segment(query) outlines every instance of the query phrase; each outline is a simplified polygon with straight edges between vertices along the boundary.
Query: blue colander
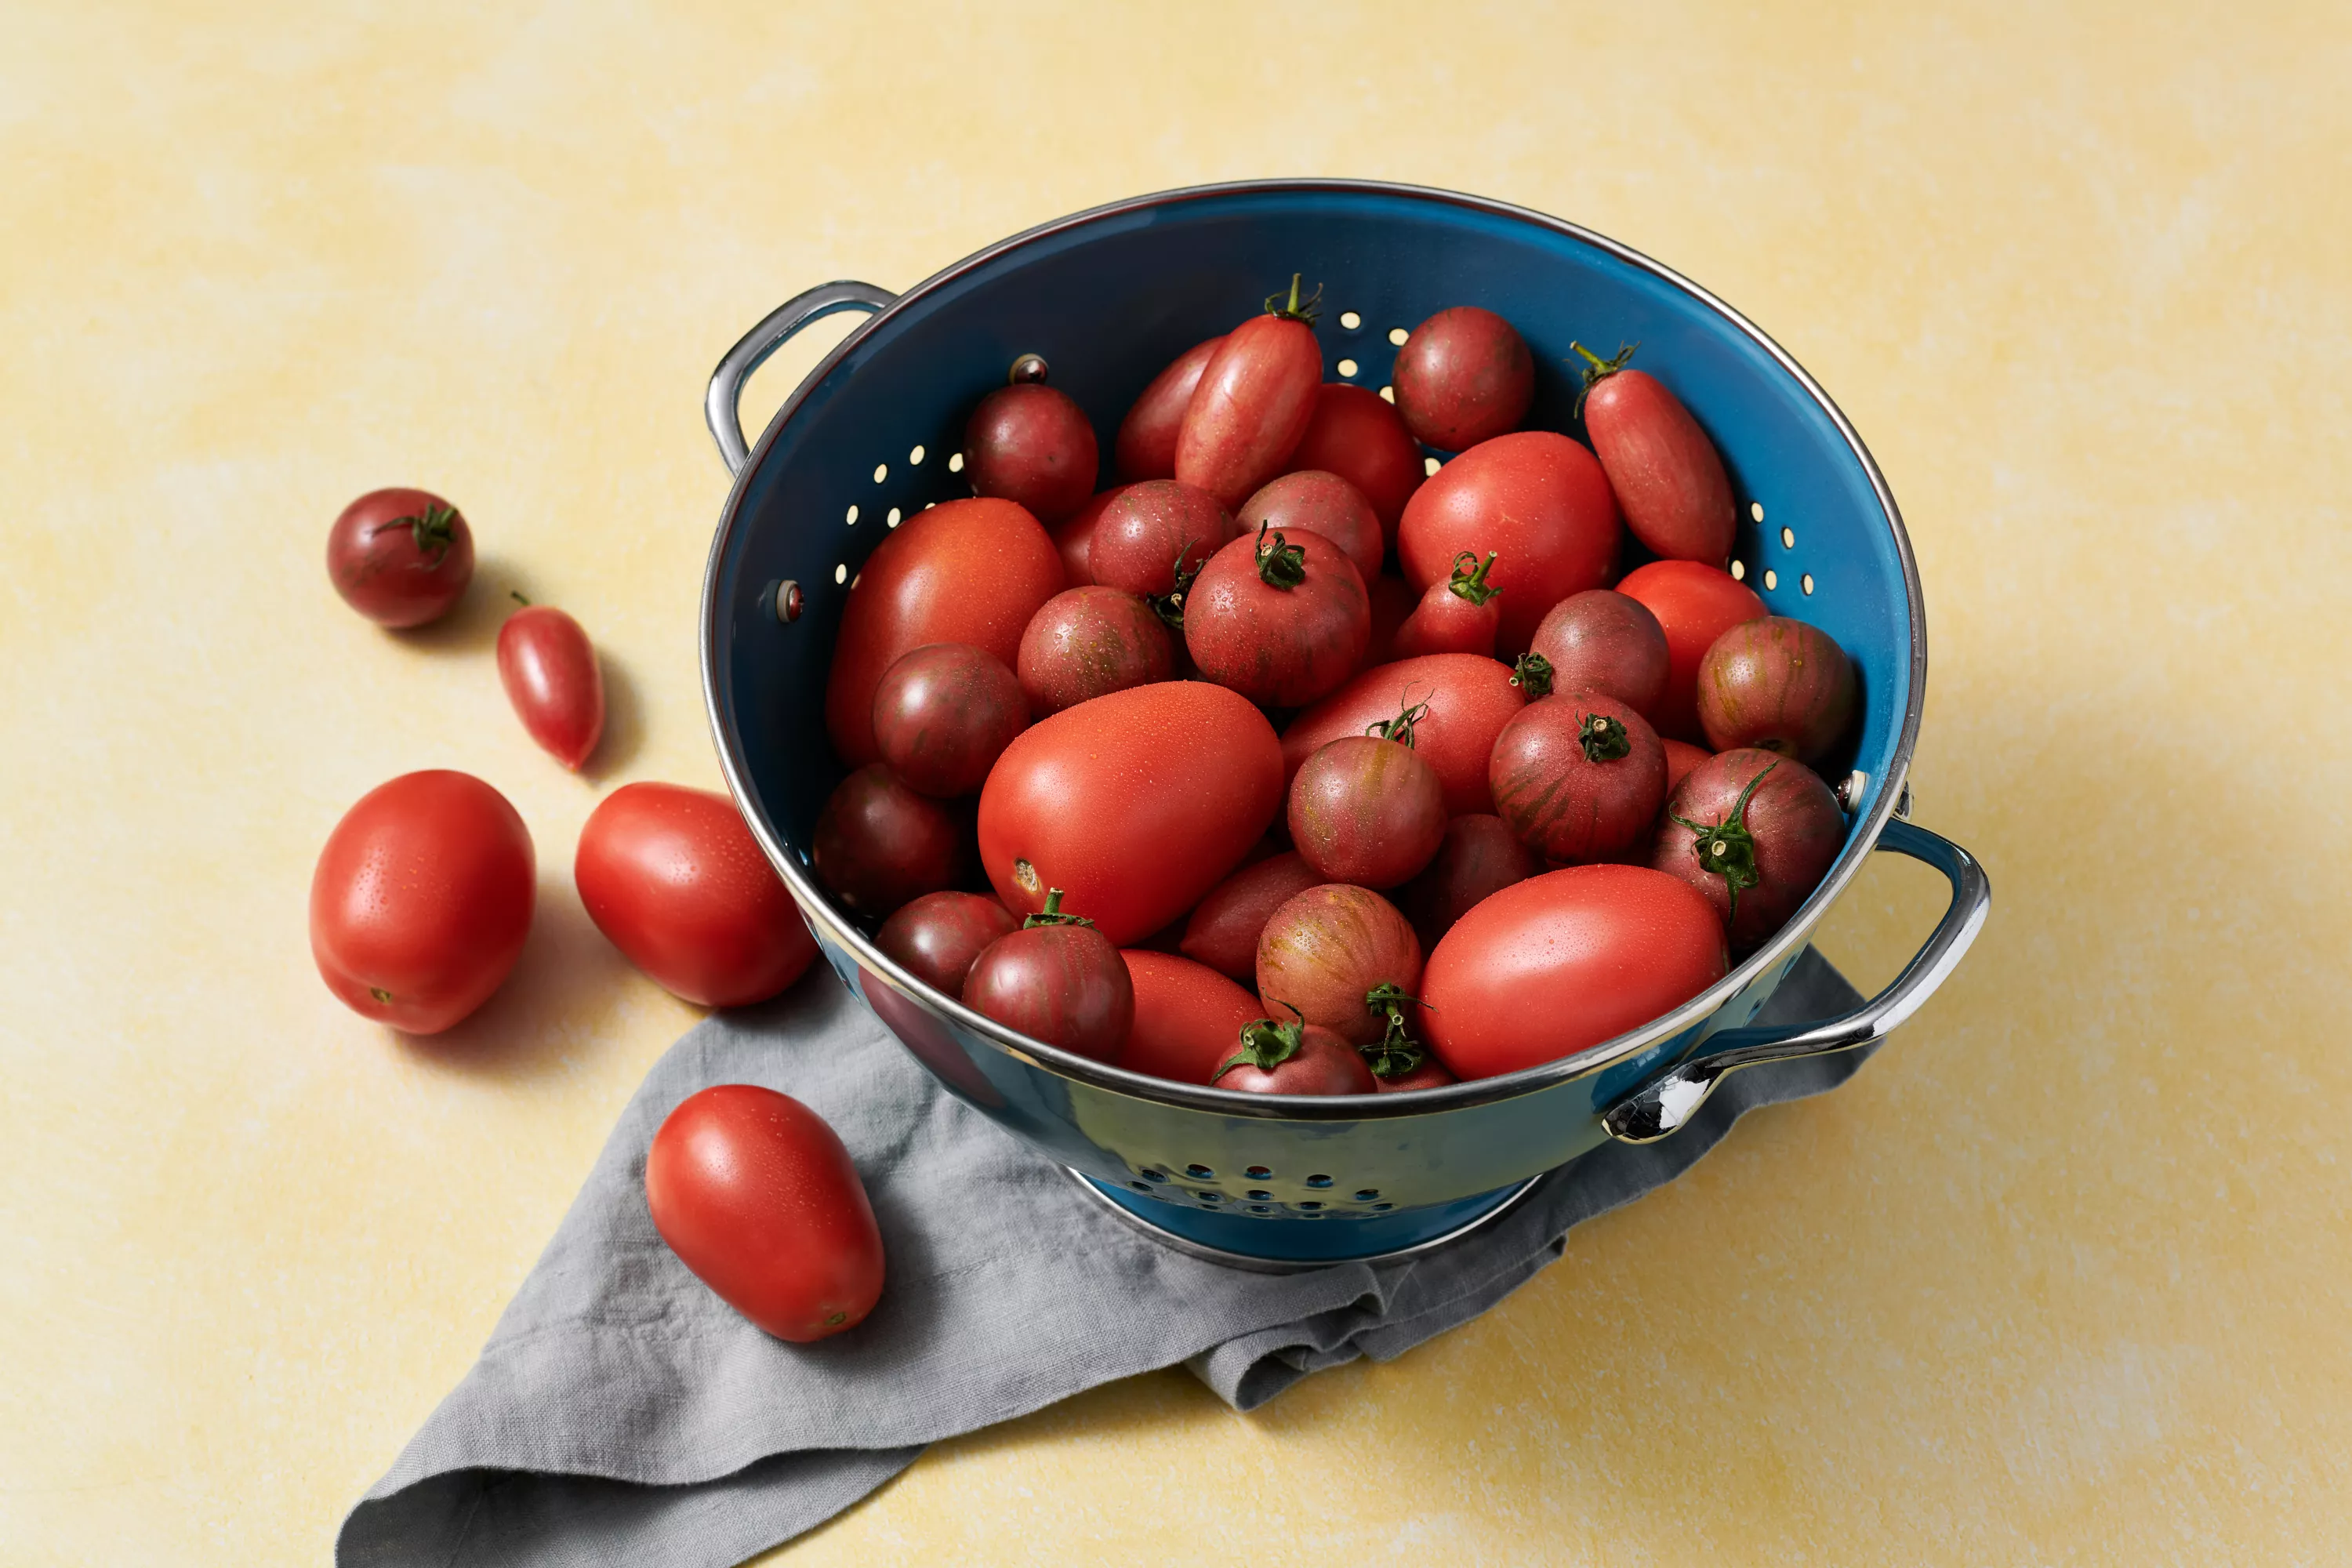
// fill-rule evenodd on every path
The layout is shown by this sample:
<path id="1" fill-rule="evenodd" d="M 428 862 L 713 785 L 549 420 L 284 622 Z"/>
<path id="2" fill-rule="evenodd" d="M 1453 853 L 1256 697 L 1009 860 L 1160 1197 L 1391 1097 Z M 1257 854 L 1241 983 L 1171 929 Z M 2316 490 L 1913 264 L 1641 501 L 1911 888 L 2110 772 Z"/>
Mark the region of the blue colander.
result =
<path id="1" fill-rule="evenodd" d="M 948 1089 L 1073 1173 L 1102 1201 L 1183 1249 L 1246 1267 L 1297 1267 L 1423 1249 L 1492 1218 L 1532 1184 L 1608 1139 L 1651 1141 L 1681 1127 L 1726 1073 L 1754 1063 L 1855 1047 L 1881 1037 L 1914 1012 L 1958 963 L 1989 911 L 1989 883 L 1967 851 L 1904 820 L 1926 676 L 1925 616 L 1916 562 L 1891 494 L 1853 427 L 1806 373 L 1754 326 L 1699 288 L 1628 248 L 1557 218 L 1465 195 L 1366 182 L 1316 180 L 1211 185 L 1126 200 L 1053 222 L 988 247 L 898 296 L 862 283 L 831 283 L 786 302 L 727 353 L 709 388 L 709 420 L 734 478 L 708 563 L 700 626 L 706 699 L 729 786 L 836 972 Z M 842 773 L 822 722 L 828 659 L 845 603 L 865 557 L 905 515 L 969 491 L 956 458 L 965 416 L 1018 357 L 1034 353 L 1092 418 L 1106 455 L 1123 411 L 1171 358 L 1243 320 L 1295 272 L 1321 286 L 1327 377 L 1381 387 L 1405 330 L 1441 308 L 1471 302 L 1499 311 L 1528 338 L 1539 371 L 1531 426 L 1579 432 L 1569 344 L 1642 343 L 1641 362 L 1688 405 L 1722 450 L 1740 508 L 1738 567 L 1773 610 L 1822 626 L 1852 655 L 1860 675 L 1861 719 L 1849 748 L 1822 767 L 1850 815 L 1850 840 L 1820 887 L 1774 940 L 1706 993 L 1640 1029 L 1543 1067 L 1446 1088 L 1378 1096 L 1279 1099 L 1173 1083 L 1083 1059 L 1010 1031 L 916 980 L 883 952 L 812 877 L 807 847 L 815 816 Z M 1797 1028 L 1748 1025 L 1874 848 L 1917 858 L 1949 878 L 1952 903 L 1895 983 L 1851 1015 Z M 845 309 L 872 315 L 800 384 L 748 451 L 736 410 L 743 380 L 808 322 Z"/>

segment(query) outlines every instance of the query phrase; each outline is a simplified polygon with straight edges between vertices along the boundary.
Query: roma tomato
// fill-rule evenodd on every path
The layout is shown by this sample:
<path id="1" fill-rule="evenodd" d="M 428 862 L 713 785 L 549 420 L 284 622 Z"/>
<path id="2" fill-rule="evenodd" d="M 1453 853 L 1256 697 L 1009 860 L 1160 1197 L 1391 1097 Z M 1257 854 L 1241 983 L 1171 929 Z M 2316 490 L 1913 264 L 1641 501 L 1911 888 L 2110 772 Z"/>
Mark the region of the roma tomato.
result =
<path id="1" fill-rule="evenodd" d="M 1376 1092 L 1378 1085 L 1359 1050 L 1332 1032 L 1309 1025 L 1260 1018 L 1244 1027 L 1235 1050 L 1213 1081 L 1215 1087 L 1259 1094 L 1339 1095 Z"/>
<path id="2" fill-rule="evenodd" d="M 1319 470 L 1295 470 L 1263 486 L 1244 502 L 1236 515 L 1237 532 L 1255 534 L 1264 527 L 1277 531 L 1302 530 L 1321 535 L 1339 546 L 1356 566 L 1365 584 L 1378 577 L 1385 551 L 1385 539 L 1380 520 L 1356 488 L 1339 476 Z"/>
<path id="3" fill-rule="evenodd" d="M 1254 983 L 1258 940 L 1274 911 L 1293 896 L 1327 879 L 1297 851 L 1286 851 L 1236 870 L 1204 896 L 1190 916 L 1180 943 L 1181 952 L 1234 980 Z"/>
<path id="4" fill-rule="evenodd" d="M 1234 535 L 1234 521 L 1223 507 L 1206 492 L 1174 480 L 1153 480 L 1127 486 L 1101 514 L 1089 546 L 1088 565 L 1094 583 L 1147 598 L 1171 595 Z"/>
<path id="5" fill-rule="evenodd" d="M 1083 506 L 1095 489 L 1098 464 L 1097 437 L 1084 412 L 1067 395 L 1043 384 L 1029 383 L 1003 386 L 983 397 L 968 422 L 963 441 L 964 474 L 977 496 L 1010 500 L 1024 507 L 1047 526 L 1068 518 Z"/>
<path id="6" fill-rule="evenodd" d="M 1108 489 L 1088 499 L 1074 515 L 1050 531 L 1050 536 L 1064 563 L 1066 588 L 1092 584 L 1091 545 L 1094 530 L 1098 524 L 1103 512 L 1129 487 L 1122 485 Z"/>
<path id="7" fill-rule="evenodd" d="M 1488 580 L 1496 557 L 1490 553 L 1482 563 L 1466 551 L 1456 558 L 1452 574 L 1445 582 L 1432 584 L 1414 610 L 1399 627 L 1392 644 L 1396 658 L 1412 658 L 1436 653 L 1461 653 L 1492 657 L 1500 624 L 1499 592 Z"/>
<path id="8" fill-rule="evenodd" d="M 723 795 L 665 783 L 635 783 L 619 788 L 602 801 L 583 827 L 575 854 L 574 879 L 583 904 L 598 929 L 642 972 L 680 998 L 709 1008 L 744 1005 L 775 995 L 800 978 L 816 954 L 816 945 L 785 886 L 757 844 L 732 801 Z"/>
<path id="9" fill-rule="evenodd" d="M 1606 584 L 1616 561 L 1619 531 L 1616 504 L 1599 463 L 1586 448 L 1566 437 L 1545 430 L 1499 436 L 1454 458 L 1414 494 L 1401 521 L 1397 547 L 1404 576 L 1419 590 L 1447 579 L 1456 558 L 1465 552 L 1500 556 L 1490 581 L 1504 595 L 1497 648 L 1508 658 L 1525 650 L 1545 613 L 1562 597 Z"/>
<path id="10" fill-rule="evenodd" d="M 341 596 L 364 617 L 390 628 L 415 626 L 440 617 L 461 597 L 474 572 L 475 551 L 466 520 L 442 498 L 422 489 L 394 488 L 367 492 L 346 507 L 331 527 L 326 553 L 331 580 Z"/>
<path id="11" fill-rule="evenodd" d="M 1391 379 L 1397 411 L 1415 437 L 1444 451 L 1458 452 L 1517 428 L 1533 399 L 1534 358 L 1520 334 L 1501 315 L 1467 305 L 1439 311 L 1414 329 L 1396 357 Z"/>
<path id="12" fill-rule="evenodd" d="M 929 986 L 959 998 L 973 961 L 991 944 L 1020 928 L 1020 921 L 992 897 L 950 890 L 924 894 L 903 906 L 886 921 L 877 934 L 875 944 Z"/>
<path id="13" fill-rule="evenodd" d="M 1242 1027 L 1262 1015 L 1257 999 L 1224 975 L 1189 959 L 1156 952 L 1131 950 L 1121 954 L 1128 966 L 1135 995 L 1134 1021 L 1118 1066 L 1182 1083 L 1206 1085 L 1234 1053 Z"/>
<path id="14" fill-rule="evenodd" d="M 1186 410 L 1205 368 L 1225 339 L 1221 335 L 1193 346 L 1162 370 L 1143 391 L 1122 421 L 1115 441 L 1115 462 L 1119 477 L 1128 481 L 1174 478 L 1177 445 Z"/>
<path id="15" fill-rule="evenodd" d="M 1173 659 L 1171 637 L 1160 618 L 1141 598 L 1108 586 L 1087 586 L 1065 591 L 1040 609 L 1023 637 L 1018 665 L 1019 686 L 1031 713 L 1041 718 L 1109 692 L 1170 679 Z"/>
<path id="16" fill-rule="evenodd" d="M 1640 601 L 1611 589 L 1593 589 L 1564 598 L 1546 614 L 1531 640 L 1529 652 L 1546 660 L 1551 689 L 1567 694 L 1589 689 L 1619 699 L 1647 718 L 1654 718 L 1668 687 L 1671 657 L 1665 635 L 1655 616 Z"/>
<path id="17" fill-rule="evenodd" d="M 1665 792 L 1665 763 L 1662 744 L 1647 722 L 1629 705 L 1597 692 L 1544 698 L 1525 709 L 1498 736 L 1489 767 L 1498 815 L 1522 842 L 1552 862 L 1569 864 L 1617 859 L 1645 850 Z"/>
<path id="18" fill-rule="evenodd" d="M 1812 764 L 1843 737 L 1853 714 L 1857 683 L 1852 663 L 1833 637 L 1809 624 L 1785 617 L 1770 616 L 1729 626 L 1701 658 L 1697 678 L 1696 710 L 1709 745 L 1719 751 L 1755 746 Z"/>
<path id="19" fill-rule="evenodd" d="M 1622 368 L 1633 352 L 1630 347 L 1606 362 L 1574 342 L 1570 347 L 1588 362 L 1581 411 L 1588 433 L 1633 536 L 1657 556 L 1723 566 L 1734 547 L 1737 518 L 1727 476 L 1715 446 L 1675 395 L 1646 372 Z"/>
<path id="20" fill-rule="evenodd" d="M 1412 749 L 1411 718 L 1393 723 L 1391 736 L 1345 735 L 1320 747 L 1296 773 L 1287 796 L 1287 826 L 1300 856 L 1328 880 L 1379 889 L 1396 887 L 1418 873 L 1436 852 L 1446 823 L 1442 789 L 1434 772 Z"/>
<path id="21" fill-rule="evenodd" d="M 820 813 L 811 837 L 811 862 L 816 876 L 844 906 L 861 915 L 883 918 L 919 895 L 947 889 L 957 880 L 964 864 L 963 833 L 958 820 L 941 802 L 910 788 L 884 764 L 876 763 L 852 773 L 835 788 Z"/>
<path id="22" fill-rule="evenodd" d="M 1696 703 L 1698 666 L 1717 637 L 1736 624 L 1764 616 L 1768 612 L 1756 594 L 1720 568 L 1695 562 L 1663 560 L 1639 566 L 1618 583 L 1616 592 L 1640 601 L 1658 620 L 1669 647 L 1669 672 L 1665 691 L 1650 718 L 1661 734 L 1694 742 L 1704 741 Z"/>
<path id="23" fill-rule="evenodd" d="M 1370 606 L 1361 576 L 1339 547 L 1319 535 L 1297 530 L 1233 540 L 1202 569 L 1183 604 L 1186 651 L 1203 676 L 1261 704 L 1287 707 L 1309 703 L 1339 688 L 1357 668 L 1370 638 Z"/>
<path id="24" fill-rule="evenodd" d="M 1281 749 L 1264 716 L 1243 697 L 1205 682 L 1171 681 L 1111 693 L 1042 720 L 1009 746 L 981 794 L 978 838 L 985 871 L 1007 907 L 1023 915 L 1042 910 L 1049 887 L 1066 889 L 1070 906 L 1089 914 L 1114 945 L 1132 946 L 1184 913 L 1248 854 L 1273 820 L 1284 796 Z"/>
<path id="25" fill-rule="evenodd" d="M 1280 472 L 1298 445 L 1314 413 L 1322 371 L 1321 353 L 1313 331 L 1315 300 L 1301 301 L 1295 276 L 1286 305 L 1279 293 L 1268 299 L 1265 312 L 1231 331 L 1208 362 L 1185 412 L 1176 448 L 1175 479 L 1210 492 L 1229 510 Z"/>
<path id="26" fill-rule="evenodd" d="M 1317 749 L 1339 736 L 1365 733 L 1371 726 L 1391 721 L 1407 705 L 1427 704 L 1414 724 L 1414 751 L 1436 772 L 1448 815 L 1491 812 L 1494 808 L 1487 764 L 1496 736 L 1527 702 L 1508 667 L 1496 660 L 1465 654 L 1442 654 L 1397 661 L 1363 671 L 1328 697 L 1300 713 L 1284 732 L 1282 742 L 1286 775 L 1292 775 Z"/>
<path id="27" fill-rule="evenodd" d="M 1438 851 L 1426 868 L 1397 894 L 1396 902 L 1412 923 L 1425 952 L 1430 952 L 1462 916 L 1490 895 L 1545 870 L 1541 858 L 1518 841 L 1500 817 L 1485 813 L 1455 816 L 1447 823 Z"/>
<path id="28" fill-rule="evenodd" d="M 875 688 L 891 665 L 913 648 L 934 643 L 966 643 L 982 648 L 1010 667 L 1016 659 L 1022 634 L 1036 611 L 1066 584 L 1063 563 L 1051 538 L 1026 510 L 1000 499 L 950 500 L 915 513 L 875 548 L 848 595 L 828 677 L 825 722 L 835 749 L 846 764 L 856 768 L 881 758 L 871 727 Z"/>
<path id="29" fill-rule="evenodd" d="M 509 802 L 490 785 L 464 773 L 435 770 L 403 774 L 363 795 L 338 823 L 320 855 L 310 892 L 309 928 L 314 960 L 329 988 L 356 1013 L 409 1033 L 427 1036 L 450 1028 L 487 1001 L 510 972 L 527 939 L 535 904 L 535 855 L 528 830 Z"/>
<path id="30" fill-rule="evenodd" d="M 1698 995 L 1728 973 L 1723 930 L 1706 897 L 1675 878 L 1642 866 L 1591 865 L 1553 871 L 1501 889 L 1463 916 L 1432 953 L 1421 984 L 1423 1037 L 1444 1064 L 1461 1079 L 1492 1077 L 1564 1058 L 1641 1026 Z"/>
<path id="31" fill-rule="evenodd" d="M 575 772 L 593 751 L 601 736 L 605 716 L 604 694 L 596 654 L 583 629 L 574 618 L 552 606 L 527 605 L 504 622 L 497 640 L 496 660 L 503 689 L 534 742 Z"/>
<path id="32" fill-rule="evenodd" d="M 934 797 L 951 798 L 978 791 L 1003 749 L 1028 724 L 1028 706 L 1022 683 L 1005 663 L 986 650 L 965 644 L 940 643 L 913 649 L 891 665 L 876 689 L 872 728 L 884 761 L 907 785 Z"/>
<path id="33" fill-rule="evenodd" d="M 1380 519 L 1385 538 L 1392 545 L 1405 505 L 1425 479 L 1423 454 L 1394 407 L 1370 389 L 1346 383 L 1328 383 L 1319 387 L 1308 427 L 1289 458 L 1290 468 L 1334 472 L 1361 493 Z"/>
<path id="34" fill-rule="evenodd" d="M 674 1109 L 650 1142 L 645 1173 L 647 1206 L 658 1233 L 685 1266 L 723 1300 L 768 1334 L 795 1343 L 812 1342 L 856 1326 L 877 1301 L 885 1279 L 885 1249 L 868 1197 L 845 1147 L 826 1122 L 801 1102 L 765 1088 L 733 1083 L 703 1089 Z"/>
<path id="35" fill-rule="evenodd" d="M 1260 936 L 1255 975 L 1259 995 L 1268 1009 L 1329 1029 L 1354 1044 L 1370 1044 L 1383 1037 L 1391 1005 L 1409 1011 L 1423 971 L 1423 951 L 1410 924 L 1394 906 L 1376 892 L 1349 885 L 1327 884 L 1298 893 L 1276 910 Z"/>
<path id="36" fill-rule="evenodd" d="M 1022 927 L 982 950 L 965 978 L 961 1000 L 965 1005 L 1033 1038 L 1101 1062 L 1116 1062 L 1128 1037 L 1134 1015 L 1134 993 L 1129 971 L 1118 952 L 1086 917 L 1062 910 L 1060 889 L 1051 889 L 1043 912 L 1029 916 Z"/>
<path id="37" fill-rule="evenodd" d="M 1685 778 L 1666 805 L 1650 864 L 1699 889 L 1724 921 L 1733 953 L 1744 956 L 1769 940 L 1811 894 L 1843 847 L 1845 822 L 1829 788 L 1804 763 L 1756 748 L 1743 748 L 1710 757 Z"/>

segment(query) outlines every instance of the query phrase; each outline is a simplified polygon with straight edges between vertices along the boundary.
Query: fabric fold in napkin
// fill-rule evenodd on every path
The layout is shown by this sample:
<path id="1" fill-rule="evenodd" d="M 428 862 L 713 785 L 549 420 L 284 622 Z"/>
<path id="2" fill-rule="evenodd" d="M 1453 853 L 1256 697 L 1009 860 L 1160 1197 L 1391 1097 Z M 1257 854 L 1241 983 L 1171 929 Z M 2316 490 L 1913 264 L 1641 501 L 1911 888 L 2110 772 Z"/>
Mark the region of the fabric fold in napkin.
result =
<path id="1" fill-rule="evenodd" d="M 934 1441 L 1017 1416 L 1102 1383 L 1182 1362 L 1236 1410 L 1250 1410 L 1307 1374 L 1366 1355 L 1384 1361 L 1485 1310 L 1561 1254 L 1570 1227 L 1672 1180 L 1714 1146 L 1745 1110 L 1831 1089 L 1857 1069 L 1867 1050 L 1769 1065 L 1732 1075 L 1691 1125 L 1655 1145 L 1603 1145 L 1564 1168 L 1495 1224 L 1438 1251 L 1403 1263 L 1270 1276 L 1219 1268 L 1161 1247 L 1109 1215 L 1055 1166 L 945 1091 L 821 965 L 776 1002 L 705 1020 L 664 1056 L 631 1100 L 571 1210 L 469 1373 L 342 1524 L 336 1557 L 347 1568 L 624 1564 L 637 1568 L 724 1568 L 806 1531 L 878 1488 Z M 812 1346 L 790 1346 L 755 1330 L 686 1272 L 656 1234 L 641 1190 L 646 1145 L 668 1110 L 698 1089 L 724 1081 L 764 1084 L 807 1102 L 842 1135 L 866 1183 L 886 1241 L 888 1277 L 881 1301 L 859 1329 Z M 1802 1022 L 1850 1011 L 1860 998 L 1828 963 L 1808 948 L 1757 1022 Z"/>

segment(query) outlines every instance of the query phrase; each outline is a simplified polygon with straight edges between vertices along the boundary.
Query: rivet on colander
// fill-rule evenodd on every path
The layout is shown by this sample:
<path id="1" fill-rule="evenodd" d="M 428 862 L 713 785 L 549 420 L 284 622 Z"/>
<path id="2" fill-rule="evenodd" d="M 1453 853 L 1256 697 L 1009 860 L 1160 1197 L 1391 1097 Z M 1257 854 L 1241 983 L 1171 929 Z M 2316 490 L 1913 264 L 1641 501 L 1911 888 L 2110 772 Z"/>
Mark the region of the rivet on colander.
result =
<path id="1" fill-rule="evenodd" d="M 776 584 L 772 602 L 776 617 L 782 624 L 789 625 L 797 620 L 804 610 L 804 595 L 796 580 L 786 579 Z"/>
<path id="2" fill-rule="evenodd" d="M 1033 352 L 1021 354 L 1013 363 L 1008 371 L 1008 383 L 1013 384 L 1043 384 L 1048 380 L 1050 373 L 1048 364 L 1043 356 Z"/>

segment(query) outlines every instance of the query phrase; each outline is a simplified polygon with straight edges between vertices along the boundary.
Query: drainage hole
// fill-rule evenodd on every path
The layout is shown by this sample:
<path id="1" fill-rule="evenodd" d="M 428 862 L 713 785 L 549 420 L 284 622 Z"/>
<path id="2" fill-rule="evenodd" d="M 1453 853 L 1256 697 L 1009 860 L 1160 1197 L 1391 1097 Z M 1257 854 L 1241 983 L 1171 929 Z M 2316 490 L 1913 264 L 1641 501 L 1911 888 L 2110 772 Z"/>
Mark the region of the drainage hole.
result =
<path id="1" fill-rule="evenodd" d="M 1355 1201 L 1368 1203 L 1377 1199 L 1381 1195 L 1378 1189 L 1363 1189 L 1357 1191 L 1354 1194 Z"/>
<path id="2" fill-rule="evenodd" d="M 1333 1178 L 1327 1174 L 1309 1174 L 1306 1179 L 1305 1184 L 1310 1188 L 1321 1189 L 1330 1187 L 1334 1184 Z"/>
<path id="3" fill-rule="evenodd" d="M 1265 1180 L 1270 1177 L 1272 1173 L 1270 1168 L 1261 1165 L 1252 1165 L 1246 1168 L 1245 1175 L 1254 1180 Z"/>
<path id="4" fill-rule="evenodd" d="M 1213 1179 L 1214 1175 L 1213 1170 L 1202 1164 L 1195 1163 L 1186 1166 L 1187 1174 L 1196 1180 Z"/>

